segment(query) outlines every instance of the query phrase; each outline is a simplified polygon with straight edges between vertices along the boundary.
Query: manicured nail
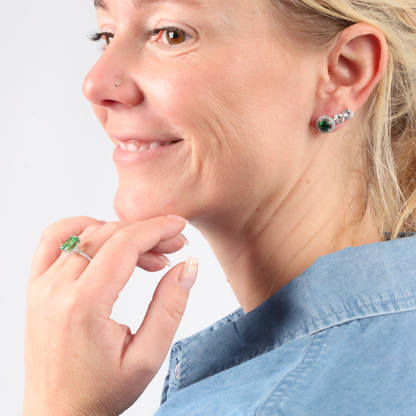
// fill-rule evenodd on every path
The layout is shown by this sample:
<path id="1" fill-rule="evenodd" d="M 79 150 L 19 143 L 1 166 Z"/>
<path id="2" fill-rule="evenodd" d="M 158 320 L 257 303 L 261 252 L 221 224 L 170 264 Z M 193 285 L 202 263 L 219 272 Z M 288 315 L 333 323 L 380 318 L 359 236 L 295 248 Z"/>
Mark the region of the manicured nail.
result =
<path id="1" fill-rule="evenodd" d="M 182 217 L 177 215 L 166 215 L 166 217 L 179 221 L 182 221 L 186 223 L 187 224 L 189 224 L 189 221 Z"/>
<path id="2" fill-rule="evenodd" d="M 186 290 L 190 290 L 194 284 L 197 276 L 198 264 L 198 260 L 192 257 L 188 257 L 178 281 L 181 286 Z"/>
<path id="3" fill-rule="evenodd" d="M 161 254 L 156 254 L 157 257 L 163 261 L 166 265 L 166 266 L 171 267 L 172 263 L 170 261 L 165 255 Z"/>
<path id="4" fill-rule="evenodd" d="M 179 239 L 186 245 L 189 246 L 189 242 L 186 237 L 182 234 L 180 234 L 176 237 Z"/>

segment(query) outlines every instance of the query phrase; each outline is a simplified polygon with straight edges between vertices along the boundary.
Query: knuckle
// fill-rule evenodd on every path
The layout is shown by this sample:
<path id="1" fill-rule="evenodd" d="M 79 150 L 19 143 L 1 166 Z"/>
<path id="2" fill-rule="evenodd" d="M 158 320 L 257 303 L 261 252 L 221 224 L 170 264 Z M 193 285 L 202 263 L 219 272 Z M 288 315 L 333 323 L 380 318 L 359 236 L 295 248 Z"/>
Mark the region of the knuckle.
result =
<path id="1" fill-rule="evenodd" d="M 78 216 L 76 217 L 70 218 L 70 220 L 78 223 L 91 222 L 89 221 L 94 220 L 93 218 L 86 216 Z"/>
<path id="2" fill-rule="evenodd" d="M 116 223 L 108 222 L 102 226 L 102 230 L 107 233 L 111 233 L 113 234 L 117 232 L 117 230 Z"/>
<path id="3" fill-rule="evenodd" d="M 116 231 L 113 236 L 113 241 L 121 245 L 136 246 L 136 245 L 132 237 L 123 229 Z"/>
<path id="4" fill-rule="evenodd" d="M 63 298 L 61 304 L 60 308 L 64 316 L 70 317 L 74 321 L 80 321 L 84 318 L 81 312 L 84 308 L 83 307 L 84 302 L 75 292 L 71 292 L 71 293 Z"/>
<path id="5" fill-rule="evenodd" d="M 174 299 L 169 299 L 162 303 L 163 308 L 166 312 L 175 322 L 179 322 L 181 320 L 184 313 L 185 309 L 184 305 L 180 302 Z"/>
<path id="6" fill-rule="evenodd" d="M 99 225 L 91 225 L 87 227 L 84 231 L 84 233 L 89 234 L 87 235 L 91 235 L 93 234 L 101 228 L 101 226 Z"/>
<path id="7" fill-rule="evenodd" d="M 77 322 L 82 322 L 85 318 L 84 313 L 86 300 L 75 290 L 69 290 L 62 288 L 55 288 L 50 285 L 46 285 L 37 295 L 35 301 L 37 304 L 42 316 L 44 316 L 46 320 L 60 322 L 64 323 L 68 321 Z"/>
<path id="8" fill-rule="evenodd" d="M 51 225 L 50 225 L 43 230 L 41 236 L 41 241 L 48 240 L 56 236 L 56 223 Z"/>
<path id="9" fill-rule="evenodd" d="M 36 306 L 36 305 L 41 303 L 40 299 L 40 295 L 41 293 L 38 287 L 38 281 L 29 284 L 27 288 L 26 295 L 26 299 L 28 310 L 29 310 Z"/>

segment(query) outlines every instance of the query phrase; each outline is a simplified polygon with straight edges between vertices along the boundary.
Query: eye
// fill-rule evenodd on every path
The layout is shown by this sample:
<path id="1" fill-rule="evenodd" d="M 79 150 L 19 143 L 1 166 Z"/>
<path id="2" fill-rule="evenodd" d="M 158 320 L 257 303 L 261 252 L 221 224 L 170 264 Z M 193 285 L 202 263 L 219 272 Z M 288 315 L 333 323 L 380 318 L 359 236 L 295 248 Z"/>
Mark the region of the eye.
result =
<path id="1" fill-rule="evenodd" d="M 105 40 L 107 46 L 112 42 L 110 41 L 114 38 L 114 34 L 113 33 L 105 32 L 96 32 L 89 35 L 89 39 L 93 41 L 96 41 Z"/>
<path id="2" fill-rule="evenodd" d="M 166 43 L 170 45 L 179 45 L 183 43 L 188 40 L 191 36 L 182 30 L 174 27 L 163 27 L 165 28 L 147 30 L 148 36 L 155 36 L 162 32 L 164 33 L 160 36 L 158 40 L 165 39 L 165 41 L 160 43 Z"/>
<path id="3" fill-rule="evenodd" d="M 101 36 L 105 39 L 107 47 L 110 44 L 114 36 L 114 35 L 109 33 L 105 33 Z"/>
<path id="4" fill-rule="evenodd" d="M 177 29 L 175 30 L 166 30 L 165 33 L 166 39 L 169 44 L 174 44 L 174 45 L 183 43 L 186 39 L 186 34 L 182 31 Z"/>

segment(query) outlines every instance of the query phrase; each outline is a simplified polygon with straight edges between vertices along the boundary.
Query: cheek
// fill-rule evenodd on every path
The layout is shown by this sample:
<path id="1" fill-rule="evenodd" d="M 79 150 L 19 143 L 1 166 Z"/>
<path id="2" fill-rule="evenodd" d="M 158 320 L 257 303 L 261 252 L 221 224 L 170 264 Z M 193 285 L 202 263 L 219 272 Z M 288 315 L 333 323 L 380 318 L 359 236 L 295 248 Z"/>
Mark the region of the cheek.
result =
<path id="1" fill-rule="evenodd" d="M 203 73 L 192 65 L 185 61 L 179 59 L 168 65 L 156 61 L 152 66 L 148 65 L 146 69 L 148 75 L 143 83 L 145 90 L 145 94 L 156 112 L 162 117 L 174 124 L 183 127 L 189 127 L 188 120 L 192 120 L 200 108 L 203 103 L 201 99 L 205 78 Z M 166 68 L 162 73 L 161 67 Z"/>

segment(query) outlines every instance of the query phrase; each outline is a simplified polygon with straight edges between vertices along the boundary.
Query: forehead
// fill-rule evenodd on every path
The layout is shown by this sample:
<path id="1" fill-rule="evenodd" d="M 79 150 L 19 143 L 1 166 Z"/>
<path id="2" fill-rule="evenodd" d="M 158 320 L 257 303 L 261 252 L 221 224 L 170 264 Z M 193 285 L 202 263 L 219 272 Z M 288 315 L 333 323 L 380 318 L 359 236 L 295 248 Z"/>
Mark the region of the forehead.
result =
<path id="1" fill-rule="evenodd" d="M 185 12 L 184 16 L 191 16 L 198 19 L 198 23 L 215 28 L 219 36 L 221 31 L 223 36 L 232 34 L 238 36 L 252 34 L 253 28 L 257 33 L 256 37 L 262 35 L 270 29 L 272 21 L 270 10 L 270 0 L 93 0 L 99 16 L 112 15 L 117 19 L 117 16 L 133 20 L 141 16 L 146 16 L 141 14 L 141 11 L 154 10 L 152 6 L 173 6 L 169 11 L 175 10 L 176 16 L 181 17 L 182 8 Z M 137 15 L 134 10 L 138 11 Z"/>
<path id="2" fill-rule="evenodd" d="M 140 6 L 148 4 L 163 3 L 172 3 L 197 6 L 201 6 L 203 5 L 203 1 L 197 0 L 130 0 L 130 1 L 134 6 L 139 8 Z M 108 7 L 105 1 L 106 0 L 94 0 L 94 5 L 97 9 L 100 8 L 108 11 Z"/>

